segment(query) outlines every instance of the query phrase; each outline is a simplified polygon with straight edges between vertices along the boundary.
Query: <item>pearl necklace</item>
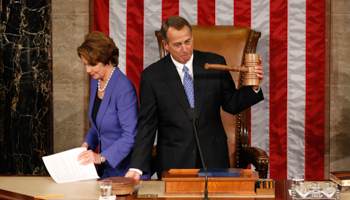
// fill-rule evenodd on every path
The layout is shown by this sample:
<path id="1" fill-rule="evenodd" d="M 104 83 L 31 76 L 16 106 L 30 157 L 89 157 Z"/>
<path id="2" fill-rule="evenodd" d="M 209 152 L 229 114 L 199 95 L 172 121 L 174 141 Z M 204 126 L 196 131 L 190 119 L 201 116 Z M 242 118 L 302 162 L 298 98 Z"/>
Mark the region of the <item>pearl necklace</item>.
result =
<path id="1" fill-rule="evenodd" d="M 100 92 L 104 92 L 107 86 L 110 79 L 111 78 L 114 71 L 116 67 L 113 67 L 113 69 L 106 83 L 103 88 L 104 89 L 100 89 L 100 83 L 101 79 L 99 79 L 98 84 L 98 91 Z"/>

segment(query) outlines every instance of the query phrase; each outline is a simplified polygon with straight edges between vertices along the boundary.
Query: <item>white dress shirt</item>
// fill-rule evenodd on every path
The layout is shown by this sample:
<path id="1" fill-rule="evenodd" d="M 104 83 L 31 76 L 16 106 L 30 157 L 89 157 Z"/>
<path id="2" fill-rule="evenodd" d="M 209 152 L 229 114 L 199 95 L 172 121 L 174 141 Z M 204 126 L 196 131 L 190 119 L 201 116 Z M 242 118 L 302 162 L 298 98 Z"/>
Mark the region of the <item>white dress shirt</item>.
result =
<path id="1" fill-rule="evenodd" d="M 194 80 L 193 71 L 193 58 L 194 56 L 193 53 L 190 59 L 185 65 L 176 61 L 172 56 L 172 55 L 170 56 L 174 64 L 175 65 L 177 70 L 180 77 L 180 79 L 183 85 L 183 81 L 185 72 L 183 70 L 183 66 L 186 66 L 188 68 L 188 72 L 191 77 L 192 81 Z"/>

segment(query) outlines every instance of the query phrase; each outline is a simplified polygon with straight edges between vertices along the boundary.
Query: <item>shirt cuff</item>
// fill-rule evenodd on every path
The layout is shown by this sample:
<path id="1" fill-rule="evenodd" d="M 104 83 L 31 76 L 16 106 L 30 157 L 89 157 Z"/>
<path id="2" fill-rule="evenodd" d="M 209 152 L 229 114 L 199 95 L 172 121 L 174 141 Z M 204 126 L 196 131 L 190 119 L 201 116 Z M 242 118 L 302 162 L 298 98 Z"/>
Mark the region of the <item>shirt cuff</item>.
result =
<path id="1" fill-rule="evenodd" d="M 132 168 L 128 169 L 136 172 L 140 174 L 141 177 L 143 173 L 141 170 L 134 168 Z"/>
<path id="2" fill-rule="evenodd" d="M 254 92 L 257 93 L 260 91 L 261 87 L 259 85 L 258 90 L 255 90 L 253 89 Z"/>

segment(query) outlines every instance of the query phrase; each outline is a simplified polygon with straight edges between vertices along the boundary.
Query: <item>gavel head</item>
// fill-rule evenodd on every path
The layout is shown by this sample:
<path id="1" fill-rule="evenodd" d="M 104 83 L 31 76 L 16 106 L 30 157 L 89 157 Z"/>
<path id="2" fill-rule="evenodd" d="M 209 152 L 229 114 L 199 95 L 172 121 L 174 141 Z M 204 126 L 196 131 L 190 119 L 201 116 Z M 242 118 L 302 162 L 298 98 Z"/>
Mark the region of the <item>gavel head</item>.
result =
<path id="1" fill-rule="evenodd" d="M 249 68 L 248 69 L 248 71 L 245 75 L 245 85 L 248 86 L 258 86 L 260 83 L 259 79 L 254 72 L 254 67 L 259 65 L 260 63 L 259 58 L 259 54 L 258 54 L 249 53 L 245 54 L 245 67 Z"/>

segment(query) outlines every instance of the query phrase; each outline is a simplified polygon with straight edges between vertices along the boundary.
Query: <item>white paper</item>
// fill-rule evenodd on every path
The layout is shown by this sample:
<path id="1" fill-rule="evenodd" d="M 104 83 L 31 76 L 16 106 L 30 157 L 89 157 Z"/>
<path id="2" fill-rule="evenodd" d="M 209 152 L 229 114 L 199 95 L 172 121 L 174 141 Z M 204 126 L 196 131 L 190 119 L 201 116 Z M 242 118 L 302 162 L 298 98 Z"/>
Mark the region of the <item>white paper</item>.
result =
<path id="1" fill-rule="evenodd" d="M 79 164 L 77 160 L 78 155 L 82 152 L 87 150 L 83 147 L 79 147 L 73 149 L 62 152 L 55 154 L 43 157 L 43 161 L 48 171 L 51 176 L 57 183 L 61 183 L 72 182 L 76 181 L 92 179 L 96 179 L 100 178 L 97 173 L 96 169 L 93 163 L 91 163 L 85 166 Z"/>

